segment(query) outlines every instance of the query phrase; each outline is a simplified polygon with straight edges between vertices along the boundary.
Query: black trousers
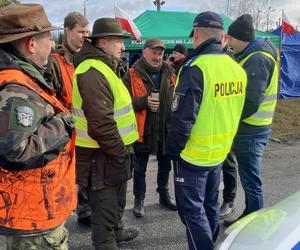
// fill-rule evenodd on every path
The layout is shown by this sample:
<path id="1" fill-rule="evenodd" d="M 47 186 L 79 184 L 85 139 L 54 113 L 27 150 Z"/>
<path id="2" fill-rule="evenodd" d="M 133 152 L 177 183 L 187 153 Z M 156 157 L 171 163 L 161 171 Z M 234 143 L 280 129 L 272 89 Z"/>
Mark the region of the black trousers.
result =
<path id="1" fill-rule="evenodd" d="M 146 188 L 146 174 L 147 166 L 149 158 L 149 154 L 145 153 L 140 153 L 136 152 L 135 155 L 133 169 L 134 167 L 133 184 L 133 192 L 136 198 L 143 200 L 145 198 Z M 157 187 L 156 191 L 161 194 L 166 193 L 169 191 L 168 185 L 169 175 L 171 168 L 171 160 L 159 150 L 156 155 L 158 163 L 157 183 Z"/>
<path id="2" fill-rule="evenodd" d="M 237 184 L 237 171 L 238 165 L 236 157 L 233 151 L 231 151 L 227 156 L 223 164 L 222 170 L 223 174 L 224 189 L 223 190 L 223 198 L 224 202 L 228 202 L 233 203 L 236 196 Z"/>
<path id="3" fill-rule="evenodd" d="M 92 228 L 92 242 L 97 250 L 117 250 L 116 237 L 117 232 L 123 229 L 122 218 L 125 210 L 126 202 L 127 180 L 121 184 L 111 186 L 107 186 L 101 190 L 91 191 L 89 188 L 89 201 L 92 212 L 91 216 Z"/>
<path id="4" fill-rule="evenodd" d="M 92 216 L 91 215 L 91 209 L 89 204 L 88 195 L 88 191 L 86 187 L 82 185 L 78 184 L 77 187 L 77 198 L 78 198 L 76 210 L 77 216 L 80 220 L 81 219 Z"/>
<path id="5" fill-rule="evenodd" d="M 189 249 L 192 250 L 214 250 L 214 243 L 217 238 L 219 230 L 219 220 L 220 216 L 219 211 L 219 202 L 218 202 L 221 165 L 214 167 L 202 167 L 196 171 L 191 169 L 192 165 L 180 158 L 174 170 L 174 181 L 176 201 L 179 217 L 180 215 L 181 220 L 186 227 Z"/>

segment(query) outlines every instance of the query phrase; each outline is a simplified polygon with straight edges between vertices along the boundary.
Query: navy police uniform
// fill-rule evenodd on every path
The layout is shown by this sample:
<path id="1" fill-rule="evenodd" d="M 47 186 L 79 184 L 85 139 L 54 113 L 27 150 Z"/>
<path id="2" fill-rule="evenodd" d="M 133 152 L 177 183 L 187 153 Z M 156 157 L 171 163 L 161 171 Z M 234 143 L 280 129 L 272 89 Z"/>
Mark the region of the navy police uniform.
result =
<path id="1" fill-rule="evenodd" d="M 198 249 L 195 247 L 201 243 L 203 249 L 214 249 L 214 241 L 217 237 L 219 229 L 219 204 L 213 201 L 218 197 L 218 192 L 220 177 L 221 165 L 213 167 L 197 167 L 179 158 L 180 153 L 184 148 L 196 119 L 200 108 L 203 94 L 203 75 L 197 66 L 189 67 L 197 56 L 204 54 L 218 54 L 223 53 L 220 41 L 213 38 L 203 43 L 196 49 L 191 57 L 181 69 L 179 81 L 181 83 L 176 88 L 172 105 L 172 114 L 170 130 L 168 131 L 167 146 L 167 152 L 173 160 L 177 161 L 174 168 L 174 181 L 176 196 L 176 202 L 179 214 L 183 223 L 186 224 L 189 246 L 196 246 L 189 249 Z M 207 181 L 206 188 L 207 192 L 201 188 L 205 183 L 199 186 L 199 182 Z M 184 210 L 184 214 L 190 214 L 189 219 L 179 212 Z M 204 234 L 196 233 L 200 226 Z M 205 199 L 208 210 L 203 207 L 203 204 Z M 203 217 L 206 209 L 210 213 Z M 195 191 L 196 182 L 199 187 Z M 197 207 L 201 207 L 201 211 L 198 210 Z M 197 206 L 193 205 L 198 202 Z M 210 177 L 206 179 L 209 174 Z"/>

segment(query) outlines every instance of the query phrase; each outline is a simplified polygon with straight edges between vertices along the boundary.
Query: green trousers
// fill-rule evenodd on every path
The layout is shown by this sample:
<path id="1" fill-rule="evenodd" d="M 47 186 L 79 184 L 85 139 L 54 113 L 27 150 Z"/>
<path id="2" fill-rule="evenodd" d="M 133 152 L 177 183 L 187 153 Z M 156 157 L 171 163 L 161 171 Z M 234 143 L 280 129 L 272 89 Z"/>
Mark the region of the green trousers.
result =
<path id="1" fill-rule="evenodd" d="M 107 186 L 101 190 L 93 191 L 89 190 L 89 200 L 92 212 L 91 216 L 92 228 L 92 242 L 96 250 L 117 250 L 116 236 L 123 228 L 122 219 L 126 203 L 126 199 L 127 181 L 126 181 L 119 185 Z"/>
<path id="2" fill-rule="evenodd" d="M 68 234 L 69 236 L 68 230 L 63 226 L 61 226 L 45 234 L 36 235 L 8 236 L 6 238 L 6 250 L 62 250 L 68 250 Z"/>

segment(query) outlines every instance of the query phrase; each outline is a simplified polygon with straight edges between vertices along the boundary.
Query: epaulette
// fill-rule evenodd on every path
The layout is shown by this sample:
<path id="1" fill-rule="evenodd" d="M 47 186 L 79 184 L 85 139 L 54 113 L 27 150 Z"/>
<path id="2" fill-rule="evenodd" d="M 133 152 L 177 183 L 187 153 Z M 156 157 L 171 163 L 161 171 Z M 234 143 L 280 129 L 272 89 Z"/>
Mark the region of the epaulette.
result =
<path id="1" fill-rule="evenodd" d="M 188 60 L 184 65 L 185 67 L 189 67 L 194 61 L 197 57 L 198 56 L 194 56 Z"/>

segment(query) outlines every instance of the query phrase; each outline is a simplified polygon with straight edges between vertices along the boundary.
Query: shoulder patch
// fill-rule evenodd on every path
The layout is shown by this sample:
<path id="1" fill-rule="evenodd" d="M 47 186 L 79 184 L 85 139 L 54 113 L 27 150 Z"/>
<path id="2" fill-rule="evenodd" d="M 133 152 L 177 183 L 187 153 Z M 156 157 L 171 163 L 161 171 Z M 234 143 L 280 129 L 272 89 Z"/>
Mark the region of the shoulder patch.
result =
<path id="1" fill-rule="evenodd" d="M 37 112 L 36 108 L 31 105 L 27 102 L 16 100 L 14 100 L 11 107 L 9 121 L 9 129 L 12 130 L 23 131 L 32 133 L 36 128 L 37 122 Z"/>
<path id="2" fill-rule="evenodd" d="M 172 103 L 171 107 L 171 111 L 174 112 L 178 109 L 180 99 L 180 95 L 175 92 Z"/>
<path id="3" fill-rule="evenodd" d="M 195 56 L 191 58 L 183 65 L 186 66 L 190 66 L 196 58 L 196 56 Z"/>
<path id="4" fill-rule="evenodd" d="M 17 123 L 22 126 L 25 127 L 31 127 L 33 122 L 34 114 L 33 109 L 28 106 L 20 106 L 16 108 Z"/>

